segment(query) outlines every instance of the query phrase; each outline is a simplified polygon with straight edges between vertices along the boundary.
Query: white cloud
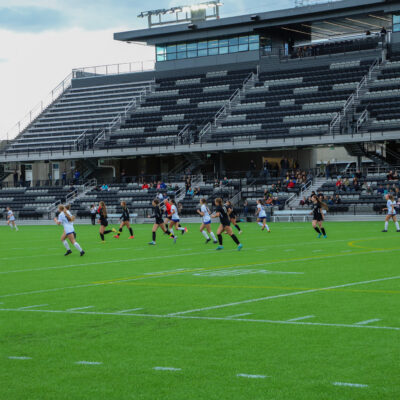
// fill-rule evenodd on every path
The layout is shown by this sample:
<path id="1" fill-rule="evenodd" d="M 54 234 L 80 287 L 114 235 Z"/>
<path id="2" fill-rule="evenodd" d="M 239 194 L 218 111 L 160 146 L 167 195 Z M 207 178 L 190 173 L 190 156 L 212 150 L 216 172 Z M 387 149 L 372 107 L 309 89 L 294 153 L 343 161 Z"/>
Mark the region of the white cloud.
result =
<path id="1" fill-rule="evenodd" d="M 21 33 L 0 30 L 0 53 L 4 62 L 0 62 L 0 86 L 1 90 L 0 103 L 1 116 L 0 121 L 0 138 L 5 138 L 8 131 L 15 124 L 26 114 L 60 82 L 70 73 L 73 68 L 88 66 L 150 60 L 154 59 L 154 51 L 151 47 L 129 44 L 113 40 L 113 32 L 128 30 L 128 27 L 120 27 L 111 30 L 91 31 L 76 29 L 54 32 L 45 32 L 37 34 Z"/>

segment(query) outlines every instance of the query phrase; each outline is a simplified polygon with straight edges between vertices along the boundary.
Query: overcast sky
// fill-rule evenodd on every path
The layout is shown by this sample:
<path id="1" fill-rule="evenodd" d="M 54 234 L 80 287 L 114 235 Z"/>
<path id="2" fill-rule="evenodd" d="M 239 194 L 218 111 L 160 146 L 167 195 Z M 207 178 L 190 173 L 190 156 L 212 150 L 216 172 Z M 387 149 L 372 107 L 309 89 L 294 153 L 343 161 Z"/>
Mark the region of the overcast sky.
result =
<path id="1" fill-rule="evenodd" d="M 137 18 L 137 14 L 142 11 L 180 5 L 196 4 L 203 0 L 149 0 L 145 2 L 137 0 L 0 0 L 0 138 L 5 138 L 10 129 L 76 67 L 149 60 L 154 59 L 154 52 L 152 48 L 113 41 L 113 32 L 142 28 L 146 27 L 146 21 Z M 226 0 L 221 10 L 221 17 L 235 15 L 246 12 L 265 11 L 290 7 L 294 4 L 294 0 L 273 1 L 269 0 Z"/>

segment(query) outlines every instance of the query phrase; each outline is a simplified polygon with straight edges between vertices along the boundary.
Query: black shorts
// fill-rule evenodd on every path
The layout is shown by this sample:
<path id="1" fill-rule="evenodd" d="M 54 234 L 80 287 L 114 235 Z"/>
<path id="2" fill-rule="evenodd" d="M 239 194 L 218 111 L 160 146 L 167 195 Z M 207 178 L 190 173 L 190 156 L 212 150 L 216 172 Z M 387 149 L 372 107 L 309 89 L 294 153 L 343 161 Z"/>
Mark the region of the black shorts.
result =
<path id="1" fill-rule="evenodd" d="M 160 219 L 156 218 L 155 223 L 159 225 L 163 224 L 164 222 L 164 221 L 161 217 Z"/>
<path id="2" fill-rule="evenodd" d="M 320 222 L 323 221 L 323 217 L 320 215 L 314 215 L 313 218 L 313 220 Z"/>
<path id="3" fill-rule="evenodd" d="M 122 219 L 122 222 L 129 222 L 130 221 L 129 217 L 128 219 Z"/>
<path id="4" fill-rule="evenodd" d="M 100 222 L 101 226 L 107 227 L 108 225 L 108 221 L 106 220 L 101 220 Z"/>
<path id="5" fill-rule="evenodd" d="M 220 223 L 225 227 L 230 227 L 231 224 L 230 221 L 225 221 Z"/>

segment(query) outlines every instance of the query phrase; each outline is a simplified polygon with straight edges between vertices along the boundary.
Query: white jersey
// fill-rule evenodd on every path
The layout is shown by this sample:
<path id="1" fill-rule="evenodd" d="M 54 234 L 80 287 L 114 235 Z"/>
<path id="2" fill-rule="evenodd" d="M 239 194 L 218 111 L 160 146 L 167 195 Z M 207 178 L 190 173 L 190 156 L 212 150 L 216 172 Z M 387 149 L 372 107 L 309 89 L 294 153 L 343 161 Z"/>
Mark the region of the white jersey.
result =
<path id="1" fill-rule="evenodd" d="M 203 223 L 207 223 L 211 221 L 210 213 L 209 210 L 206 205 L 202 204 L 201 207 L 200 211 L 204 214 L 202 217 L 202 219 Z"/>
<path id="2" fill-rule="evenodd" d="M 74 227 L 72 222 L 68 221 L 68 220 L 66 217 L 64 212 L 61 212 L 58 217 L 58 221 L 63 225 L 65 233 L 68 234 L 73 233 L 74 231 Z M 69 215 L 71 214 L 67 211 Z"/>
<path id="3" fill-rule="evenodd" d="M 390 215 L 396 215 L 396 211 L 395 206 L 396 206 L 396 202 L 389 199 L 387 202 L 387 210 L 388 208 L 387 213 Z M 392 211 L 392 207 L 394 207 L 393 209 Z"/>
<path id="4" fill-rule="evenodd" d="M 171 208 L 171 219 L 174 221 L 179 221 L 179 216 L 177 208 L 175 205 L 172 205 Z"/>
<path id="5" fill-rule="evenodd" d="M 266 218 L 266 213 L 264 208 L 261 204 L 257 204 L 257 208 L 259 212 L 258 213 L 258 217 L 261 218 Z"/>
<path id="6" fill-rule="evenodd" d="M 12 211 L 11 210 L 7 212 L 8 220 L 11 221 L 15 221 L 15 217 Z"/>

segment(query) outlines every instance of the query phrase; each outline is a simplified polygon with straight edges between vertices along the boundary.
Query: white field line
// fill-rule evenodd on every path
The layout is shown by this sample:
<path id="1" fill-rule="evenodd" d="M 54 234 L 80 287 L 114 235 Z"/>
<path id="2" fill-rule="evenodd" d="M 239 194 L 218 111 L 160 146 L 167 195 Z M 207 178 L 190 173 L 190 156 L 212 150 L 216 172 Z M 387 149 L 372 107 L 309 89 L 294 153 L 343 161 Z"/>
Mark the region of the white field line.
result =
<path id="1" fill-rule="evenodd" d="M 287 252 L 291 252 L 296 250 L 294 249 L 287 249 L 283 251 Z"/>
<path id="2" fill-rule="evenodd" d="M 315 317 L 314 315 L 310 315 L 306 316 L 290 319 L 286 321 L 291 322 L 303 320 L 312 318 L 316 318 Z"/>
<path id="3" fill-rule="evenodd" d="M 142 310 L 144 308 L 135 308 L 133 309 L 129 309 L 116 312 L 118 313 L 124 313 L 129 312 Z"/>
<path id="4" fill-rule="evenodd" d="M 10 356 L 7 358 L 14 360 L 29 360 L 33 359 L 31 357 L 21 356 Z"/>
<path id="5" fill-rule="evenodd" d="M 238 318 L 243 316 L 252 315 L 252 313 L 245 313 L 241 314 L 238 314 L 225 317 L 228 319 L 233 318 Z"/>
<path id="6" fill-rule="evenodd" d="M 75 362 L 75 364 L 82 365 L 101 365 L 102 363 L 103 362 L 87 361 L 79 361 Z"/>
<path id="7" fill-rule="evenodd" d="M 46 306 L 48 306 L 48 304 L 41 304 L 39 305 L 34 305 L 18 308 L 21 310 L 29 309 L 34 308 Z"/>
<path id="8" fill-rule="evenodd" d="M 369 386 L 365 384 L 350 383 L 342 382 L 341 382 L 333 382 L 332 384 L 336 386 L 342 386 L 351 387 L 364 388 Z"/>
<path id="9" fill-rule="evenodd" d="M 400 331 L 400 327 L 394 327 L 370 325 L 366 325 L 327 323 L 317 323 L 301 321 L 269 320 L 260 319 L 238 318 L 214 317 L 191 316 L 181 315 L 174 315 L 166 314 L 162 315 L 154 314 L 125 313 L 113 312 L 96 312 L 84 311 L 70 312 L 63 310 L 44 310 L 30 309 L 26 310 L 14 309 L 0 309 L 0 312 L 34 312 L 62 314 L 89 315 L 99 315 L 104 316 L 108 315 L 113 316 L 127 316 L 153 318 L 167 319 L 171 318 L 176 319 L 189 319 L 198 320 L 221 321 L 235 321 L 285 325 L 299 325 L 308 326 L 350 328 L 388 330 Z"/>
<path id="10" fill-rule="evenodd" d="M 87 309 L 94 308 L 94 306 L 87 306 L 83 307 L 73 308 L 67 309 L 67 311 L 72 311 L 70 312 L 75 311 L 83 310 Z"/>
<path id="11" fill-rule="evenodd" d="M 242 374 L 237 374 L 237 377 L 241 377 L 255 379 L 264 379 L 268 377 L 269 376 L 263 375 L 256 375 L 248 374 L 244 374 L 240 373 Z"/>
<path id="12" fill-rule="evenodd" d="M 181 315 L 196 312 L 206 311 L 211 310 L 224 308 L 239 305 L 246 304 L 268 300 L 279 298 L 288 297 L 323 291 L 366 284 L 379 282 L 391 280 L 400 279 L 400 276 L 396 276 L 392 277 L 382 278 L 378 279 L 365 281 L 355 282 L 339 285 L 332 286 L 321 288 L 312 289 L 301 291 L 286 293 L 259 298 L 224 304 L 183 311 L 168 314 L 171 316 Z"/>
<path id="13" fill-rule="evenodd" d="M 181 368 L 167 367 L 153 367 L 153 370 L 162 371 L 181 371 Z"/>
<path id="14" fill-rule="evenodd" d="M 374 322 L 378 322 L 382 320 L 380 319 L 371 319 L 369 320 L 361 321 L 354 324 L 359 325 L 364 325 L 369 324 Z"/>

